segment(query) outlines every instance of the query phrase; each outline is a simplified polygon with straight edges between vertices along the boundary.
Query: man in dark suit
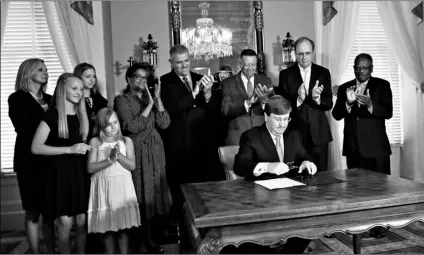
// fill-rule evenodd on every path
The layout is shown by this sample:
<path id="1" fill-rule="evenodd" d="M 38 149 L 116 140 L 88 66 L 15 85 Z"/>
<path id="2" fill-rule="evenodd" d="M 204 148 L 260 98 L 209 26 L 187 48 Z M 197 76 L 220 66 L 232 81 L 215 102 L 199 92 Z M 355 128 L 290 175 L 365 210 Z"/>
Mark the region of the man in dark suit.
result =
<path id="1" fill-rule="evenodd" d="M 261 126 L 255 127 L 243 133 L 240 140 L 240 148 L 238 153 L 235 158 L 234 167 L 234 172 L 238 175 L 251 179 L 258 179 L 272 177 L 277 177 L 288 172 L 290 167 L 285 163 L 292 162 L 299 166 L 299 172 L 307 171 L 312 175 L 316 173 L 317 169 L 311 158 L 302 143 L 300 134 L 295 130 L 287 129 L 288 123 L 290 119 L 291 106 L 288 100 L 279 95 L 276 95 L 269 98 L 265 105 L 265 123 Z M 290 238 L 283 248 L 282 253 L 294 254 L 303 253 L 309 244 L 310 240 L 298 238 Z"/>
<path id="2" fill-rule="evenodd" d="M 354 71 L 356 79 L 350 81 L 345 83 L 338 88 L 337 98 L 335 106 L 332 112 L 333 117 L 337 120 L 344 119 L 344 131 L 343 156 L 346 156 L 348 168 L 365 168 L 390 175 L 390 161 L 391 149 L 386 131 L 385 120 L 391 118 L 393 114 L 392 94 L 389 81 L 371 76 L 373 69 L 373 62 L 372 58 L 369 54 L 361 53 L 355 58 Z"/>
<path id="3" fill-rule="evenodd" d="M 222 93 L 223 97 L 221 110 L 223 115 L 229 119 L 227 136 L 225 141 L 225 145 L 238 145 L 239 143 L 240 137 L 243 132 L 255 126 L 261 126 L 264 122 L 263 105 L 267 100 L 269 95 L 273 94 L 273 87 L 269 78 L 263 75 L 256 74 L 257 64 L 257 55 L 255 51 L 250 49 L 244 49 L 240 55 L 240 65 L 242 69 L 237 75 L 228 78 L 223 81 L 222 88 Z"/>
<path id="4" fill-rule="evenodd" d="M 332 112 L 333 117 L 337 120 L 344 119 L 344 130 L 343 155 L 346 156 L 348 168 L 363 168 L 390 175 L 390 162 L 391 148 L 386 131 L 385 120 L 391 118 L 393 114 L 392 94 L 389 82 L 383 79 L 372 77 L 373 67 L 373 61 L 371 55 L 364 53 L 360 53 L 355 59 L 353 67 L 356 79 L 352 80 L 341 85 L 338 89 L 336 104 Z M 368 232 L 369 236 L 378 238 L 385 236 L 387 230 L 382 227 L 375 227 Z"/>
<path id="5" fill-rule="evenodd" d="M 330 127 L 325 112 L 331 110 L 333 106 L 331 84 L 331 76 L 329 70 L 311 62 L 314 55 L 314 42 L 310 39 L 306 37 L 301 37 L 295 41 L 295 52 L 297 62 L 292 66 L 280 72 L 279 81 L 279 86 L 275 89 L 275 93 L 281 95 L 289 100 L 293 109 L 291 115 L 293 119 L 291 125 L 302 134 L 304 146 L 312 157 L 318 168 L 318 171 L 326 171 L 328 166 L 328 143 L 332 141 L 332 137 Z"/>
<path id="6" fill-rule="evenodd" d="M 225 179 L 225 174 L 219 161 L 217 150 L 216 139 L 213 132 L 210 117 L 214 112 L 219 111 L 219 103 L 212 95 L 213 75 L 203 76 L 190 71 L 190 58 L 188 50 L 184 45 L 174 45 L 170 51 L 170 62 L 172 66 L 172 71 L 160 77 L 161 87 L 161 95 L 164 106 L 170 116 L 171 122 L 169 127 L 165 130 L 164 139 L 167 163 L 167 171 L 168 179 L 174 203 L 177 207 L 182 206 L 183 199 L 179 184 L 185 183 L 220 180 Z"/>

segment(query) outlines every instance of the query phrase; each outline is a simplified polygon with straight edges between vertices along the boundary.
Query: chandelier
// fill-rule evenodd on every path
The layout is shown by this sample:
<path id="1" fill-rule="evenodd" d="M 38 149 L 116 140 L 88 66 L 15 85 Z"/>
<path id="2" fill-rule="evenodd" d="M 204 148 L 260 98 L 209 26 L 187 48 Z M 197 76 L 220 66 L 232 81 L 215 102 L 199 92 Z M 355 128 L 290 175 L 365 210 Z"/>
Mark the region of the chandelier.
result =
<path id="1" fill-rule="evenodd" d="M 208 17 L 208 13 L 207 9 L 211 4 L 204 2 L 198 5 L 201 10 L 201 16 L 203 17 L 196 20 L 197 29 L 192 27 L 182 30 L 182 44 L 186 46 L 194 57 L 194 59 L 200 59 L 203 55 L 206 61 L 215 57 L 217 58 L 231 56 L 232 54 L 232 48 L 231 44 L 232 38 L 232 31 L 228 28 L 214 25 L 213 19 Z"/>

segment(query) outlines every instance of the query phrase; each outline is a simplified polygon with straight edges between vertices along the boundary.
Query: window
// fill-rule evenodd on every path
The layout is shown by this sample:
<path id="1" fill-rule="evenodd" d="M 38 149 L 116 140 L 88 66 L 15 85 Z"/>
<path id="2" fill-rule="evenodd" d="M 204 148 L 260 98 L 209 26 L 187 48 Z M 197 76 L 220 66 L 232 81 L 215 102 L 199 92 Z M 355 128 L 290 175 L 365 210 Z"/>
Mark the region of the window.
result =
<path id="1" fill-rule="evenodd" d="M 16 136 L 13 126 L 8 115 L 8 104 L 7 100 L 10 94 L 14 92 L 15 81 L 19 65 L 26 59 L 35 57 L 43 59 L 48 69 L 49 77 L 49 82 L 47 88 L 47 93 L 52 95 L 58 77 L 64 72 L 55 49 L 45 17 L 42 4 L 41 2 L 17 1 L 10 1 L 4 34 L 3 42 L 1 46 L 1 166 L 2 172 L 10 172 L 13 168 L 13 163 L 14 147 Z"/>
<path id="2" fill-rule="evenodd" d="M 390 120 L 386 120 L 386 130 L 391 144 L 402 144 L 403 140 L 402 132 L 401 103 L 401 92 L 399 80 L 399 67 L 393 52 L 389 47 L 388 40 L 381 22 L 377 6 L 375 1 L 361 1 L 359 9 L 360 14 L 357 32 L 349 62 L 342 79 L 341 83 L 344 83 L 355 78 L 353 70 L 354 58 L 361 53 L 369 53 L 373 58 L 373 63 L 374 69 L 372 75 L 390 81 L 393 97 L 393 116 Z M 341 129 L 338 131 L 342 133 L 343 125 L 340 125 Z"/>

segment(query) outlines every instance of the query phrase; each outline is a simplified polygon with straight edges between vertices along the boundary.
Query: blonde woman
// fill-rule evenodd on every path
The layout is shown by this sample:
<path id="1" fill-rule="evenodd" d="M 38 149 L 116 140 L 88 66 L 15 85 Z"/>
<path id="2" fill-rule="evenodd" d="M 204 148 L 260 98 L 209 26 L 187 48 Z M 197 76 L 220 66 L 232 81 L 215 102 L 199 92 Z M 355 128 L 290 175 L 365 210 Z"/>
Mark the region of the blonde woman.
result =
<path id="1" fill-rule="evenodd" d="M 88 207 L 88 190 L 84 184 L 86 176 L 86 152 L 92 148 L 83 142 L 87 139 L 89 127 L 86 109 L 84 100 L 81 100 L 83 95 L 83 87 L 81 79 L 70 73 L 64 73 L 59 78 L 57 82 L 50 109 L 46 112 L 38 128 L 34 137 L 31 149 L 34 154 L 48 155 L 46 167 L 49 171 L 48 176 L 46 206 L 46 215 L 56 220 L 58 235 L 60 253 L 71 253 L 69 237 L 74 221 L 76 222 L 76 244 L 78 253 L 85 253 L 86 232 L 86 214 Z"/>
<path id="2" fill-rule="evenodd" d="M 25 211 L 25 224 L 28 241 L 31 250 L 34 254 L 39 252 L 39 228 L 41 224 L 40 218 L 43 207 L 43 201 L 46 195 L 44 170 L 42 161 L 42 157 L 35 155 L 31 153 L 31 144 L 35 133 L 45 111 L 50 103 L 52 96 L 42 92 L 48 81 L 48 74 L 46 65 L 42 59 L 32 58 L 22 62 L 18 71 L 15 84 L 15 92 L 10 95 L 8 99 L 9 109 L 9 116 L 14 126 L 16 133 L 16 138 L 14 156 L 14 172 L 16 173 L 22 202 L 22 206 Z"/>

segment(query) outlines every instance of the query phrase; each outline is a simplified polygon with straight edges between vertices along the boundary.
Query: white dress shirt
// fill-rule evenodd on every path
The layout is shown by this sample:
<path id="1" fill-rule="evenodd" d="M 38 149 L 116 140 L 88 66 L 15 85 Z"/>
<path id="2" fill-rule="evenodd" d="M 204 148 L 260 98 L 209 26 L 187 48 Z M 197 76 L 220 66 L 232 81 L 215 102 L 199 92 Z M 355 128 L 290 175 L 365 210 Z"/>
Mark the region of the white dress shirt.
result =
<path id="1" fill-rule="evenodd" d="M 264 172 L 264 170 L 266 170 L 265 172 L 268 172 L 269 162 L 260 162 L 255 166 L 254 171 L 253 170 L 254 175 L 259 176 L 259 174 L 255 174 L 255 173 Z M 284 152 L 284 140 L 283 135 L 279 136 L 278 137 L 269 131 L 268 126 L 266 126 L 269 133 L 276 149 L 277 151 L 276 139 L 280 139 L 281 146 L 282 146 Z M 280 162 L 283 162 L 282 158 L 281 160 L 280 158 Z M 278 155 L 278 150 L 277 153 Z"/>
<path id="2" fill-rule="evenodd" d="M 305 87 L 306 92 L 306 96 L 308 95 L 309 91 L 309 86 L 311 74 L 311 65 L 305 69 L 303 68 L 299 65 L 300 72 L 302 79 L 303 82 Z M 297 107 L 298 107 L 304 102 L 300 103 L 298 99 L 297 102 Z"/>

